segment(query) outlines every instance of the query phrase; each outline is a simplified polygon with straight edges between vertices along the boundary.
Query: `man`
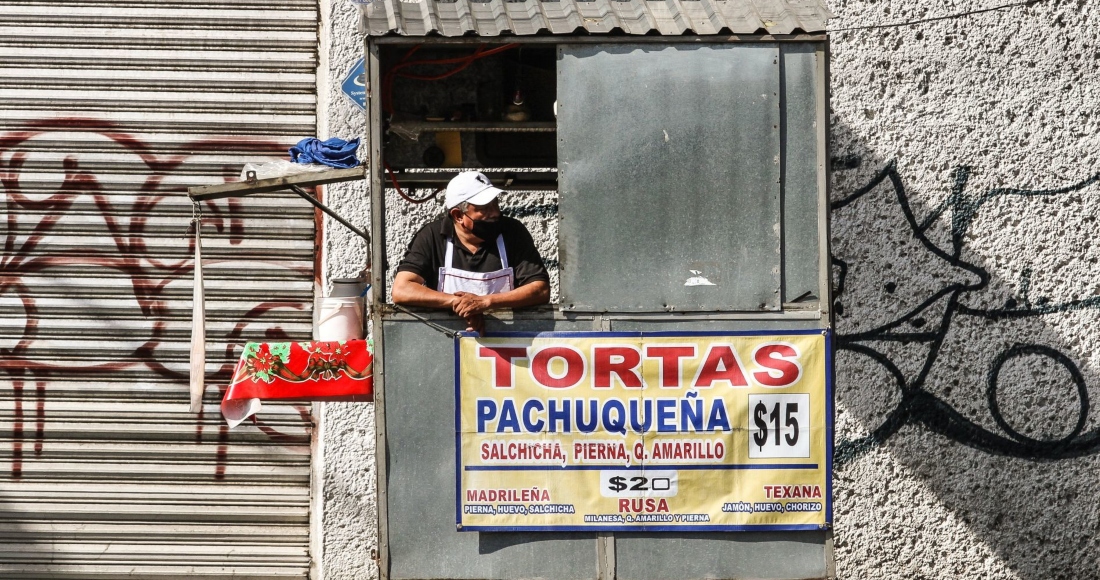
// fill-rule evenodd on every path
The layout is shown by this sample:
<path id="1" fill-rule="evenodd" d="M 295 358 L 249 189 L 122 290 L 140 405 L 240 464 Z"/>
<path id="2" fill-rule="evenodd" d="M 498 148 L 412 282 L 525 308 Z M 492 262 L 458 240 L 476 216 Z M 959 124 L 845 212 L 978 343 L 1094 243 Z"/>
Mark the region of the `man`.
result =
<path id="1" fill-rule="evenodd" d="M 481 172 L 465 171 L 450 181 L 445 194 L 445 215 L 421 228 L 415 235 L 397 271 L 392 293 L 394 304 L 449 309 L 466 321 L 468 331 L 482 332 L 484 328 L 483 313 L 490 309 L 515 308 L 548 303 L 550 295 L 549 277 L 530 234 L 520 221 L 501 215 L 497 198 L 502 192 Z"/>

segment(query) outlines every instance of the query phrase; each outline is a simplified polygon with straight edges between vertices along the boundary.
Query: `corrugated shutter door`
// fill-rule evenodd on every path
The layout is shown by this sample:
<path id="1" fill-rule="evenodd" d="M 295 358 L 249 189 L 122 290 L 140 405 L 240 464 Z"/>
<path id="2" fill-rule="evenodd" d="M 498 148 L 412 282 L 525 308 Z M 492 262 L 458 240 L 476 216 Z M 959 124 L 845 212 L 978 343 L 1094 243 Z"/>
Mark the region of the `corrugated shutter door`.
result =
<path id="1" fill-rule="evenodd" d="M 266 405 L 258 422 L 227 431 L 216 406 L 244 340 L 310 338 L 314 281 L 315 229 L 313 208 L 293 197 L 265 195 L 204 206 L 204 248 L 208 322 L 208 385 L 203 416 L 187 413 L 187 364 L 191 314 L 192 262 L 188 224 L 193 212 L 184 188 L 234 179 L 245 162 L 283 157 L 289 144 L 315 133 L 317 4 L 279 0 L 6 1 L 0 2 L 0 238 L 0 500 L 0 578 L 305 578 L 309 571 L 310 426 L 308 406 Z"/>

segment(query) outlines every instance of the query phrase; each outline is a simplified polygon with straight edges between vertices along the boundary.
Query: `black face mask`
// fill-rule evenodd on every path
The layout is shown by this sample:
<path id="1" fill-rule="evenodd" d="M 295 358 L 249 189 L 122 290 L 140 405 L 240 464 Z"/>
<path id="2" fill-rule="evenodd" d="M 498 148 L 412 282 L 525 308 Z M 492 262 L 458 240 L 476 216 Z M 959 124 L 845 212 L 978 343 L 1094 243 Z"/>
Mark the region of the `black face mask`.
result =
<path id="1" fill-rule="evenodd" d="M 485 241 L 491 241 L 496 239 L 501 233 L 501 223 L 499 219 L 495 220 L 480 220 L 472 219 L 473 224 L 471 231 L 475 236 Z"/>

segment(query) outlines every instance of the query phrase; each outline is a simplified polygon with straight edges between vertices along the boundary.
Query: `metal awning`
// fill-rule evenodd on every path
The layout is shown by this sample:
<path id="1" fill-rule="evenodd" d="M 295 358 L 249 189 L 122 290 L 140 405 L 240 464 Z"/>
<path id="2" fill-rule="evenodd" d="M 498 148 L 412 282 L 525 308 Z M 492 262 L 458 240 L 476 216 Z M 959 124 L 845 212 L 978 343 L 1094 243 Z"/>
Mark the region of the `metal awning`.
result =
<path id="1" fill-rule="evenodd" d="M 493 37 L 507 34 L 522 35 L 620 32 L 636 36 L 656 32 L 662 35 L 678 35 L 693 33 L 698 35 L 767 33 L 773 35 L 824 32 L 828 18 L 833 16 L 822 0 L 567 0 L 483 1 L 461 0 L 450 2 L 435 0 L 375 0 L 361 5 L 361 29 L 369 36 L 395 35 L 410 36 L 441 35 L 447 37 L 470 35 Z"/>

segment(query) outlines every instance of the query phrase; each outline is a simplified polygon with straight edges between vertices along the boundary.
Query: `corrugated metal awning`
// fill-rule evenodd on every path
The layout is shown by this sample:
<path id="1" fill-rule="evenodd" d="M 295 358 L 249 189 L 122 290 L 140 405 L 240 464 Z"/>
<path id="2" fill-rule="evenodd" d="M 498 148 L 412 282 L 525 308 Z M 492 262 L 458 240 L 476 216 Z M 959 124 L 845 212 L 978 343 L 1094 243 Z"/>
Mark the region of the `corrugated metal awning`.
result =
<path id="1" fill-rule="evenodd" d="M 833 16 L 822 0 L 564 0 L 484 1 L 460 0 L 449 2 L 434 0 L 376 0 L 360 4 L 362 13 L 361 28 L 369 37 L 393 34 L 408 36 L 425 36 L 433 33 L 448 37 L 471 35 L 492 37 L 504 34 L 529 35 L 546 32 L 556 34 L 621 32 L 634 35 L 656 32 L 662 35 L 679 35 L 690 33 L 701 35 L 766 33 L 771 34 L 812 33 L 825 31 L 826 20 Z"/>

